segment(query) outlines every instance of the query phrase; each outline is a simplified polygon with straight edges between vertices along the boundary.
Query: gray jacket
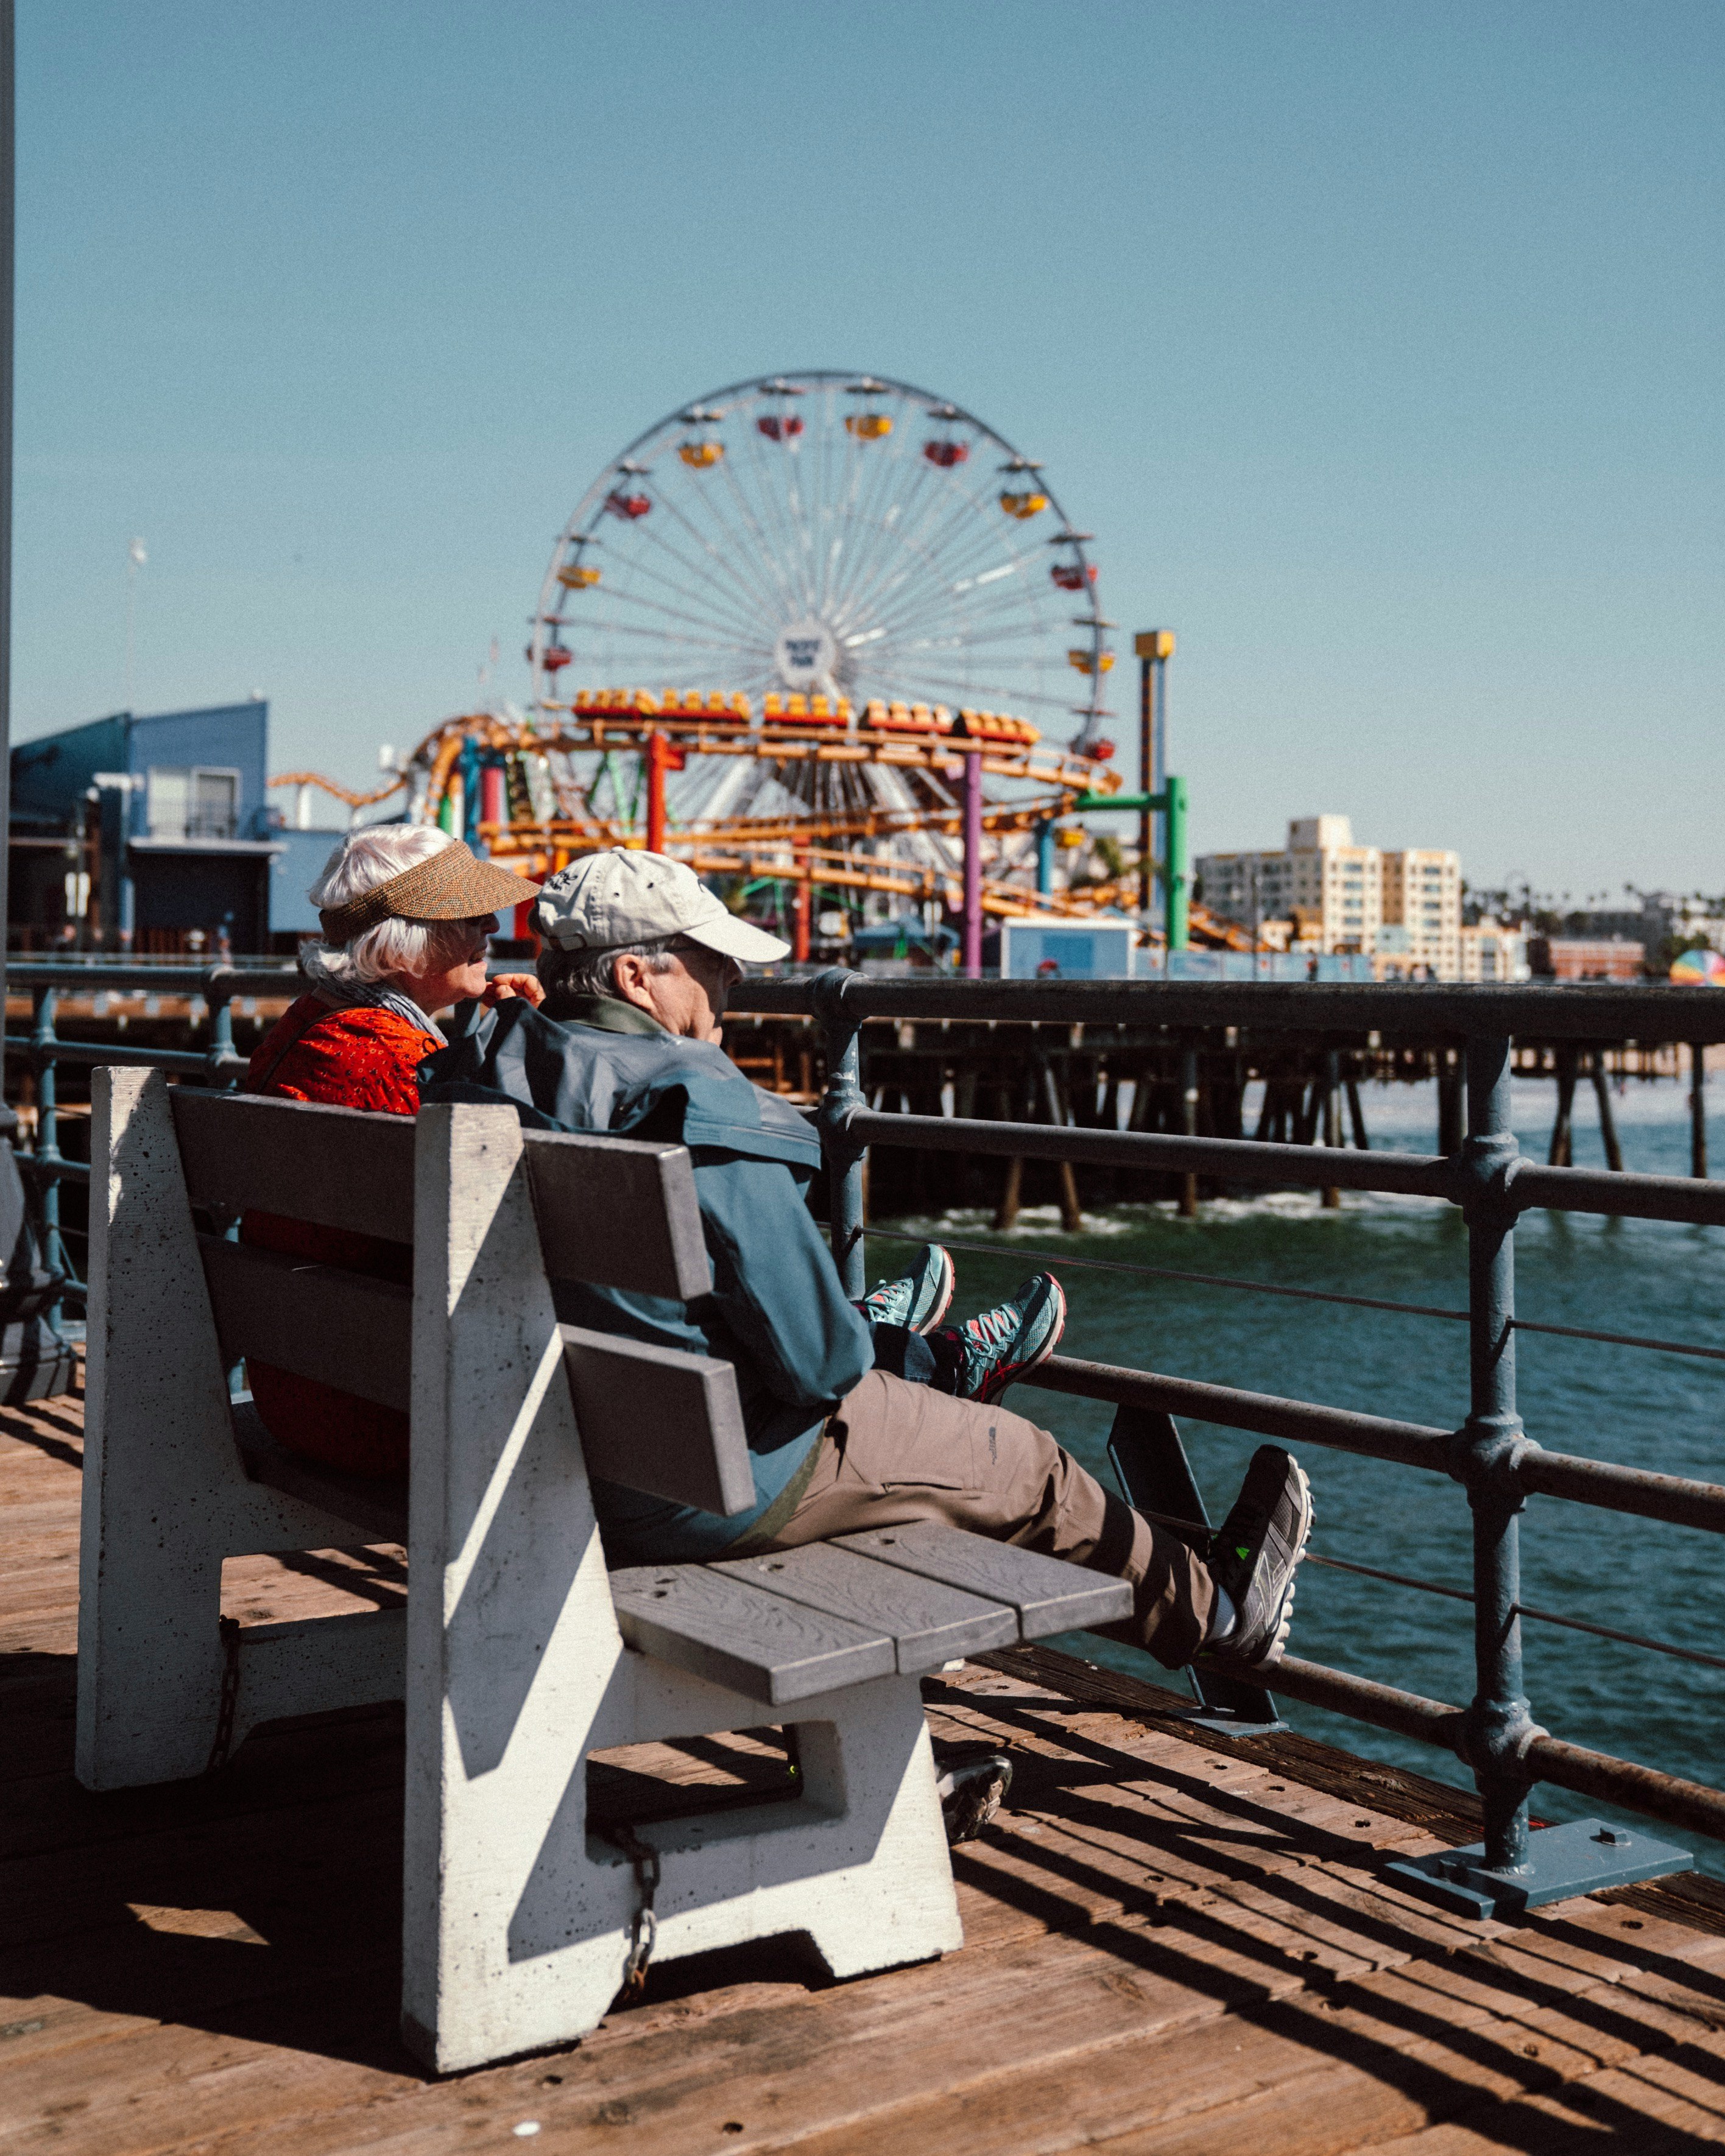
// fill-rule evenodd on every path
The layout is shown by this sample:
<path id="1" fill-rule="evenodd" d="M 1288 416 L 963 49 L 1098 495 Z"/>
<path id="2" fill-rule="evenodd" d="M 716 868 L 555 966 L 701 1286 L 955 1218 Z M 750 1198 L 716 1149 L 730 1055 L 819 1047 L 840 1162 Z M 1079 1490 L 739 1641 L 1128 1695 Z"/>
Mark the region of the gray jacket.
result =
<path id="1" fill-rule="evenodd" d="M 874 1363 L 870 1330 L 845 1297 L 826 1245 L 808 1210 L 803 1195 L 820 1162 L 819 1139 L 791 1104 L 752 1085 L 716 1045 L 674 1036 L 633 1005 L 597 997 L 582 1004 L 575 1021 L 553 1022 L 521 998 L 492 1009 L 465 1004 L 449 1029 L 449 1042 L 418 1067 L 422 1099 L 510 1101 L 530 1126 L 677 1142 L 689 1146 L 714 1284 L 711 1294 L 688 1304 L 568 1283 L 557 1287 L 558 1314 L 564 1321 L 720 1358 L 734 1363 L 754 1471 L 757 1501 L 748 1511 L 727 1519 L 596 1481 L 595 1498 L 612 1564 L 710 1557 L 757 1528 L 774 1503 L 788 1510 L 829 1413 Z"/>

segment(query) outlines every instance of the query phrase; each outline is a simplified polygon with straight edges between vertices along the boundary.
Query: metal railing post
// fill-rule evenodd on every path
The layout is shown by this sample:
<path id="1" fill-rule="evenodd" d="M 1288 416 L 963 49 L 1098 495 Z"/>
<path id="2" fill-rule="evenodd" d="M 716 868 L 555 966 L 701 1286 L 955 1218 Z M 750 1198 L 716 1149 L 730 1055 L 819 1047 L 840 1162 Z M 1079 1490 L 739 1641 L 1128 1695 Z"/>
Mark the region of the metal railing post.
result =
<path id="1" fill-rule="evenodd" d="M 860 1085 L 860 1017 L 845 1009 L 845 992 L 860 977 L 834 968 L 819 974 L 811 984 L 814 1005 L 823 1029 L 827 1058 L 827 1083 L 817 1118 L 829 1176 L 831 1250 L 845 1294 L 855 1301 L 867 1291 L 864 1230 L 865 1148 L 851 1142 L 846 1127 L 852 1112 L 865 1105 Z"/>
<path id="2" fill-rule="evenodd" d="M 1467 1063 L 1469 1132 L 1461 1151 L 1473 1184 L 1465 1210 L 1469 1241 L 1471 1414 L 1457 1436 L 1455 1471 L 1467 1486 L 1473 1524 L 1476 1691 L 1466 1717 L 1466 1735 L 1485 1815 L 1485 1863 L 1492 1869 L 1518 1870 L 1527 1863 L 1528 1830 L 1526 1747 L 1535 1732 L 1522 1687 L 1518 1532 L 1522 1500 L 1513 1485 L 1512 1465 L 1526 1442 L 1516 1407 L 1514 1320 L 1514 1206 L 1507 1199 L 1507 1169 L 1519 1151 L 1511 1126 L 1511 1043 L 1502 1037 L 1471 1041 Z"/>
<path id="3" fill-rule="evenodd" d="M 233 969 L 219 967 L 210 969 L 205 977 L 204 991 L 210 1019 L 210 1036 L 206 1060 L 211 1084 L 230 1091 L 238 1084 L 238 1075 L 232 1066 L 237 1059 L 233 1034 Z"/>
<path id="4" fill-rule="evenodd" d="M 40 1176 L 39 1199 L 43 1233 L 43 1261 L 57 1280 L 64 1280 L 69 1271 L 60 1232 L 60 1185 L 58 1170 L 64 1158 L 58 1143 L 55 1019 L 59 997 L 57 989 L 49 987 L 34 991 L 31 1057 L 37 1087 L 37 1126 L 34 1154 Z M 62 1320 L 62 1304 L 58 1294 L 46 1312 L 49 1324 L 57 1330 Z"/>

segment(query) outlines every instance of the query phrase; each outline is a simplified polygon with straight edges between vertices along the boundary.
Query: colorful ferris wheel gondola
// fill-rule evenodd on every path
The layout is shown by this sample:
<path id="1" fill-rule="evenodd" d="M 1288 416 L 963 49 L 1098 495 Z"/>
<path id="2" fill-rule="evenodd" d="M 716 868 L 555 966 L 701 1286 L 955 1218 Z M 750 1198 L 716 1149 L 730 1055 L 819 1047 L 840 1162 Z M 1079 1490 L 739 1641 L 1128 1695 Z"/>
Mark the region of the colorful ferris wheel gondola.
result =
<path id="1" fill-rule="evenodd" d="M 649 465 L 624 459 L 615 467 L 619 481 L 605 496 L 604 510 L 625 523 L 638 521 L 649 514 L 653 504 L 649 495 L 630 483 L 649 475 Z"/>
<path id="2" fill-rule="evenodd" d="M 694 470 L 707 470 L 717 465 L 725 457 L 725 444 L 710 431 L 724 416 L 722 409 L 694 405 L 681 415 L 683 423 L 695 431 L 678 444 L 677 454 L 683 464 Z"/>
<path id="3" fill-rule="evenodd" d="M 779 378 L 764 386 L 766 395 L 777 401 L 777 408 L 769 410 L 756 418 L 757 431 L 768 440 L 782 444 L 791 444 L 803 434 L 805 423 L 800 414 L 792 409 L 788 400 L 807 394 L 803 386 Z"/>
<path id="4" fill-rule="evenodd" d="M 970 444 L 952 431 L 953 426 L 962 417 L 957 407 L 947 404 L 934 408 L 927 416 L 940 425 L 940 431 L 924 441 L 922 456 L 932 465 L 942 470 L 952 470 L 968 460 Z"/>
<path id="5" fill-rule="evenodd" d="M 1023 522 L 1034 517 L 1049 507 L 1050 499 L 1034 476 L 1042 470 L 1039 462 L 1016 456 L 999 467 L 1001 473 L 1008 475 L 1008 484 L 999 495 L 999 506 L 1005 513 Z M 1012 483 L 1015 478 L 1019 483 L 1015 485 Z"/>
<path id="6" fill-rule="evenodd" d="M 878 408 L 874 401 L 887 389 L 887 384 L 866 375 L 849 385 L 847 394 L 867 400 L 861 409 L 847 414 L 844 423 L 846 431 L 860 441 L 870 442 L 883 439 L 891 433 L 894 423 L 891 416 Z"/>

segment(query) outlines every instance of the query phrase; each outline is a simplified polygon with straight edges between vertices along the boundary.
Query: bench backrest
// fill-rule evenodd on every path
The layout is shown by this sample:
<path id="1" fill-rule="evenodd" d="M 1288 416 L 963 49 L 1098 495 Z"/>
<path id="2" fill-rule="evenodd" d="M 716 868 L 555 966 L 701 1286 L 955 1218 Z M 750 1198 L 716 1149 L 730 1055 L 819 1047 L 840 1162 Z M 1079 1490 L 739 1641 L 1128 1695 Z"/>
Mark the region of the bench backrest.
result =
<path id="1" fill-rule="evenodd" d="M 406 1117 L 176 1086 L 169 1095 L 188 1201 L 221 1228 L 249 1209 L 410 1245 L 414 1242 L 416 1124 Z M 753 1502 L 753 1484 L 733 1368 L 725 1362 L 567 1325 L 562 1327 L 564 1362 L 588 1472 L 654 1496 L 729 1515 Z M 523 1132 L 524 1161 L 545 1276 L 686 1303 L 712 1288 L 691 1164 L 685 1147 L 593 1135 Z M 394 1409 L 410 1407 L 413 1293 L 407 1286 L 200 1231 L 198 1248 L 221 1350 L 229 1363 L 248 1357 Z"/>

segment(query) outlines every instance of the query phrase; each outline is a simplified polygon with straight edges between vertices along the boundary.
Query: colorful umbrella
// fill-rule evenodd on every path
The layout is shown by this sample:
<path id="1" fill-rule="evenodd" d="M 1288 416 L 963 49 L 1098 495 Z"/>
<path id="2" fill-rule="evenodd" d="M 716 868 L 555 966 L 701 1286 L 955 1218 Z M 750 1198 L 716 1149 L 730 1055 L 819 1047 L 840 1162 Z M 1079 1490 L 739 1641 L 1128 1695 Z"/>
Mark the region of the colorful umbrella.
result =
<path id="1" fill-rule="evenodd" d="M 1672 983 L 1683 985 L 1725 984 L 1725 955 L 1709 948 L 1699 948 L 1681 953 L 1671 968 L 1670 978 Z"/>

